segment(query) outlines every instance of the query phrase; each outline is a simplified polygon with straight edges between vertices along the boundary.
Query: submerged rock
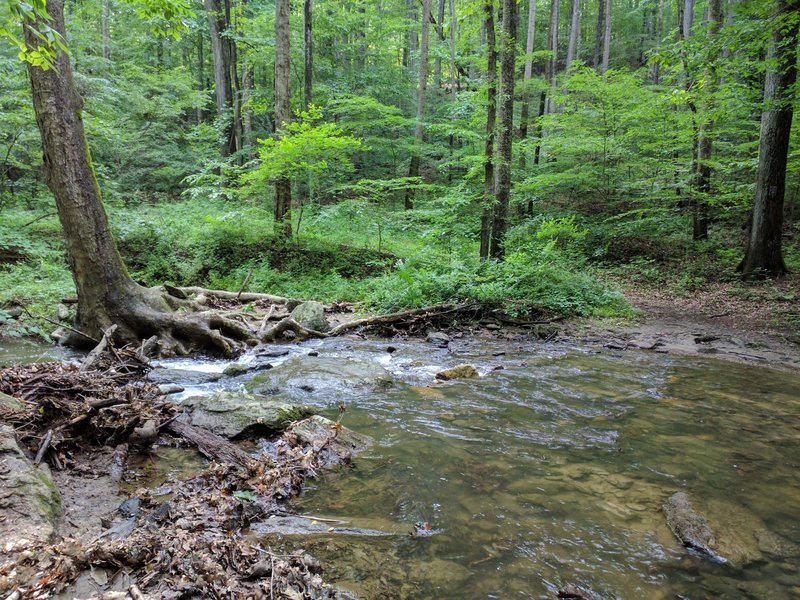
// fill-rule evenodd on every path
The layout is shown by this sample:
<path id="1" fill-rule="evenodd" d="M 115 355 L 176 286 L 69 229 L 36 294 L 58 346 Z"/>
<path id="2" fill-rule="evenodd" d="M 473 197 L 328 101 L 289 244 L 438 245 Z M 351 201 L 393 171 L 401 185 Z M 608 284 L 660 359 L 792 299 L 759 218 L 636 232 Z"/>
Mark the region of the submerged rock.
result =
<path id="1" fill-rule="evenodd" d="M 217 381 L 223 377 L 222 373 L 165 367 L 166 368 L 156 368 L 148 373 L 147 378 L 151 381 L 157 384 L 172 384 L 180 386 L 187 386 L 200 385 Z"/>
<path id="2" fill-rule="evenodd" d="M 324 307 L 321 303 L 313 301 L 301 303 L 291 311 L 291 317 L 301 325 L 306 328 L 316 331 L 323 332 L 329 331 L 331 327 L 325 315 Z"/>
<path id="3" fill-rule="evenodd" d="M 463 364 L 439 372 L 435 375 L 436 379 L 445 381 L 455 379 L 471 379 L 478 378 L 479 374 L 476 368 L 472 365 L 467 364 Z"/>
<path id="4" fill-rule="evenodd" d="M 313 413 L 313 409 L 307 406 L 288 403 L 253 394 L 229 392 L 220 392 L 214 395 L 190 398 L 185 403 L 189 410 L 182 418 L 187 423 L 204 428 L 216 434 L 230 438 L 243 437 L 280 431 L 293 422 L 305 418 Z"/>
<path id="5" fill-rule="evenodd" d="M 293 425 L 288 432 L 295 435 L 299 441 L 320 450 L 319 454 L 320 462 L 325 466 L 332 466 L 349 463 L 352 457 L 374 444 L 372 438 L 355 432 L 322 416 L 314 415 Z"/>
<path id="6" fill-rule="evenodd" d="M 759 546 L 758 534 L 767 530 L 759 519 L 744 509 L 728 502 L 709 502 L 706 514 L 696 510 L 686 493 L 678 492 L 667 499 L 663 506 L 668 526 L 683 545 L 720 562 L 738 569 L 764 558 Z"/>
<path id="7" fill-rule="evenodd" d="M 0 424 L 0 506 L 5 514 L 14 517 L 0 520 L 0 539 L 5 544 L 12 544 L 12 547 L 25 546 L 32 542 L 48 542 L 55 534 L 55 522 L 61 510 L 61 502 L 60 495 L 53 481 L 46 465 L 34 466 L 17 443 L 13 428 Z"/>
<path id="8" fill-rule="evenodd" d="M 325 399 L 332 402 L 342 398 L 349 398 L 354 391 L 374 391 L 387 388 L 392 382 L 390 374 L 381 365 L 366 361 L 350 358 L 320 356 L 316 357 L 297 356 L 287 360 L 273 369 L 256 375 L 246 386 L 249 392 L 272 395 L 281 394 L 302 398 L 311 394 L 324 395 Z"/>
<path id="9" fill-rule="evenodd" d="M 709 555 L 716 559 L 721 559 L 712 548 L 715 542 L 713 530 L 705 517 L 695 510 L 686 494 L 682 492 L 678 492 L 668 498 L 662 507 L 666 517 L 667 523 L 674 534 L 683 545 Z"/>

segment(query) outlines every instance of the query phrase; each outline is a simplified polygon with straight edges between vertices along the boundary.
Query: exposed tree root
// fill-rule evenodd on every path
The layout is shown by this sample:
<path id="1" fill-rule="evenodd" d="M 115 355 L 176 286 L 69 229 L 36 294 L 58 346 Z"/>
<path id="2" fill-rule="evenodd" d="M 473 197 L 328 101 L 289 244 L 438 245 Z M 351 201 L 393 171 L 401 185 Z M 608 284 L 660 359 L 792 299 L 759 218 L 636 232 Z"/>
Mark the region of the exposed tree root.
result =
<path id="1" fill-rule="evenodd" d="M 326 332 L 316 331 L 299 322 L 286 312 L 275 315 L 276 306 L 292 307 L 302 302 L 296 299 L 257 293 L 239 293 L 195 287 L 176 288 L 169 286 L 146 288 L 136 286 L 95 311 L 91 318 L 78 314 L 75 327 L 59 337 L 62 342 L 71 345 L 92 347 L 103 341 L 111 340 L 117 348 L 134 347 L 142 357 L 150 355 L 167 356 L 184 355 L 199 351 L 211 351 L 227 356 L 234 356 L 248 346 L 279 341 L 289 334 L 298 339 L 334 337 L 353 330 L 378 327 L 408 330 L 461 315 L 479 316 L 482 307 L 472 303 L 439 305 L 352 320 L 338 325 Z M 248 311 L 237 309 L 243 302 L 249 305 Z M 81 322 L 91 322 L 92 326 L 83 328 Z"/>

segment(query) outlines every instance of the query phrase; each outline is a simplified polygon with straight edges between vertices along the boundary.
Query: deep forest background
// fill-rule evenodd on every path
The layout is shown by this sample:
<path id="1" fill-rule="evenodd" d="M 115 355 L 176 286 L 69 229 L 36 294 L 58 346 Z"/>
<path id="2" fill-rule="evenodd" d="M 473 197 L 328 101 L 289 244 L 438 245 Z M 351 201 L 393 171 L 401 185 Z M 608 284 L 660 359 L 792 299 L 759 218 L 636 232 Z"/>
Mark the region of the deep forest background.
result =
<path id="1" fill-rule="evenodd" d="M 500 6 L 491 4 L 495 28 L 489 32 L 485 1 L 432 0 L 428 24 L 430 44 L 424 44 L 423 3 L 413 0 L 350 1 L 316 0 L 313 4 L 313 83 L 305 82 L 304 2 L 293 2 L 290 21 L 291 123 L 276 129 L 275 60 L 277 43 L 274 1 L 192 2 L 170 22 L 137 4 L 108 0 L 66 2 L 68 39 L 94 163 L 114 232 L 133 277 L 146 284 L 194 284 L 238 290 L 247 278 L 249 289 L 297 297 L 364 302 L 372 310 L 391 310 L 449 301 L 474 300 L 503 307 L 509 314 L 611 316 L 632 314 L 622 291 L 636 290 L 682 298 L 715 291 L 733 301 L 761 299 L 777 308 L 767 316 L 774 326 L 800 329 L 796 276 L 783 283 L 742 283 L 735 269 L 743 257 L 755 188 L 767 50 L 776 18 L 772 1 L 724 0 L 719 30 L 704 0 L 553 0 L 519 3 L 519 27 L 515 46 L 514 140 L 510 173 L 513 186 L 498 260 L 480 260 L 481 230 L 496 198 L 486 192 L 487 103 L 491 102 L 488 49 L 492 36 L 502 45 Z M 41 151 L 25 68 L 13 47 L 4 44 L 0 58 L 0 321 L 17 302 L 46 313 L 74 290 L 60 238 L 60 226 L 44 178 Z M 784 255 L 790 271 L 800 270 L 798 131 L 794 128 L 789 157 L 784 219 Z M 208 8 L 222 25 L 216 40 L 232 48 L 228 103 L 220 106 Z M 275 183 L 290 181 L 292 201 L 284 223 L 275 228 Z M 698 158 L 698 138 L 711 124 L 712 153 Z M 421 58 L 427 53 L 423 111 L 419 114 Z M 707 217 L 707 236 L 697 230 L 698 205 Z M 698 181 L 698 165 L 707 167 L 707 181 Z M 23 333 L 40 331 L 30 323 L 14 330 Z M 0 10 L 4 23 L 14 23 L 5 5 Z"/>

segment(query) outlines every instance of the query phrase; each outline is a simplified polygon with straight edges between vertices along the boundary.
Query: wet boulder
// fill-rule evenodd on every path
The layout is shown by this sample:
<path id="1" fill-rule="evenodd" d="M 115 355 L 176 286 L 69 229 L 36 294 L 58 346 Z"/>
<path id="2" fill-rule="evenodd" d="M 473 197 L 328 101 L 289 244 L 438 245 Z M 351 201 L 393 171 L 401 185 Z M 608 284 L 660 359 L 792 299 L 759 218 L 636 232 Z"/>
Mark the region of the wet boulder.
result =
<path id="1" fill-rule="evenodd" d="M 440 348 L 447 348 L 451 340 L 449 336 L 441 332 L 437 332 L 433 331 L 428 333 L 425 339 L 430 343 Z"/>
<path id="2" fill-rule="evenodd" d="M 330 331 L 331 327 L 325 315 L 324 307 L 321 303 L 313 301 L 309 301 L 300 304 L 292 310 L 291 317 L 305 328 L 321 332 L 325 332 Z"/>
<path id="3" fill-rule="evenodd" d="M 437 380 L 446 381 L 456 379 L 471 379 L 478 378 L 479 374 L 476 368 L 472 365 L 467 364 L 463 364 L 438 372 L 435 377 Z"/>
<path id="4" fill-rule="evenodd" d="M 669 497 L 664 503 L 663 509 L 668 525 L 678 540 L 685 546 L 716 561 L 727 564 L 737 569 L 763 559 L 757 534 L 766 531 L 763 523 L 750 512 L 732 503 L 725 501 L 711 501 L 706 504 L 704 513 L 699 512 L 685 493 L 679 492 Z"/>
<path id="5" fill-rule="evenodd" d="M 17 443 L 13 428 L 0 424 L 0 508 L 4 514 L 14 517 L 0 520 L 0 539 L 4 543 L 0 551 L 25 548 L 32 543 L 49 542 L 55 533 L 55 523 L 61 509 L 61 501 L 59 492 L 53 481 L 46 465 L 34 466 Z"/>
<path id="6" fill-rule="evenodd" d="M 354 392 L 370 392 L 385 389 L 391 385 L 392 379 L 387 370 L 379 364 L 360 359 L 324 356 L 297 356 L 287 360 L 273 369 L 258 374 L 250 381 L 246 383 L 246 388 L 253 393 L 269 395 L 279 395 L 301 400 L 310 396 L 319 396 L 332 403 L 352 396 Z"/>
<path id="7" fill-rule="evenodd" d="M 365 450 L 375 443 L 372 438 L 355 432 L 322 416 L 315 415 L 296 423 L 287 431 L 287 435 L 294 435 L 301 442 L 309 445 L 319 450 L 318 456 L 324 466 L 332 466 L 349 463 L 353 456 Z"/>
<path id="8" fill-rule="evenodd" d="M 181 386 L 195 386 L 215 382 L 222 378 L 223 374 L 219 372 L 215 372 L 175 368 L 169 367 L 157 367 L 148 373 L 147 378 L 154 383 L 161 385 L 171 384 Z"/>
<path id="9" fill-rule="evenodd" d="M 313 413 L 313 409 L 307 406 L 289 403 L 254 394 L 229 392 L 225 391 L 209 396 L 203 396 L 187 399 L 184 404 L 188 408 L 182 420 L 192 425 L 206 429 L 218 435 L 230 438 L 238 438 L 280 432 L 293 422 L 305 418 Z"/>

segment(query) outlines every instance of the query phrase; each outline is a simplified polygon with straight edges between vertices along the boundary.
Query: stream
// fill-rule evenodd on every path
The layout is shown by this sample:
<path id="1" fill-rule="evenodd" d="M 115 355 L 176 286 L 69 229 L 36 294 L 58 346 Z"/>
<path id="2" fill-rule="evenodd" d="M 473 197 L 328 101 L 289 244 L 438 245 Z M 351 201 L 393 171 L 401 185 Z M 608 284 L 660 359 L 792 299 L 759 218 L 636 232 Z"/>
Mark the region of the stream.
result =
<path id="1" fill-rule="evenodd" d="M 304 548 L 323 563 L 327 580 L 366 598 L 547 598 L 569 582 L 591 589 L 598 598 L 800 598 L 800 376 L 757 366 L 636 351 L 618 351 L 477 337 L 456 339 L 444 350 L 423 341 L 367 340 L 352 337 L 270 347 L 273 357 L 244 356 L 238 364 L 268 359 L 273 368 L 215 380 L 230 362 L 180 359 L 161 361 L 169 380 L 186 388 L 176 400 L 221 392 L 255 392 L 310 406 L 336 420 L 340 401 L 347 405 L 342 424 L 377 441 L 354 461 L 354 467 L 321 474 L 296 504 L 297 513 L 326 518 L 320 532 L 297 535 L 251 533 L 273 549 Z M 720 564 L 687 551 L 674 539 L 661 510 L 665 498 L 683 490 L 725 525 L 726 534 L 748 549 L 743 565 Z M 197 469 L 197 458 L 186 451 L 159 451 L 151 483 Z M 69 358 L 64 351 L 5 341 L 0 344 L 0 363 Z M 482 377 L 436 384 L 434 373 L 464 362 L 476 366 Z M 327 519 L 385 534 L 370 536 L 340 534 Z M 430 523 L 431 535 L 411 536 L 415 523 Z"/>

